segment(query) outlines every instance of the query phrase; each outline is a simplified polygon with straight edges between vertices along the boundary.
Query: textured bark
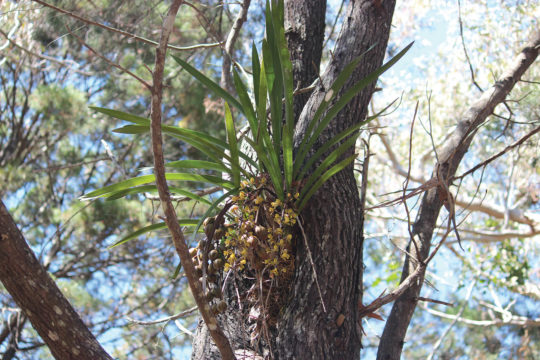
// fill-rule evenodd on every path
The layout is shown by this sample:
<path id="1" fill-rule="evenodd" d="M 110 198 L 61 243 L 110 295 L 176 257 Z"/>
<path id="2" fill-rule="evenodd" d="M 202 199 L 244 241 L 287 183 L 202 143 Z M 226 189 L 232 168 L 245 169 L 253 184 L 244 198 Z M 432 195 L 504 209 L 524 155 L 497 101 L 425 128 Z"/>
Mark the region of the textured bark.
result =
<path id="1" fill-rule="evenodd" d="M 484 92 L 480 99 L 471 106 L 458 123 L 456 128 L 442 148 L 437 151 L 439 161 L 432 176 L 446 182 L 451 181 L 463 157 L 467 151 L 480 125 L 492 114 L 495 107 L 503 101 L 523 74 L 537 58 L 540 45 L 540 32 L 537 32 L 530 43 L 524 48 L 514 63 L 488 91 Z M 405 292 L 394 304 L 383 333 L 378 350 L 377 359 L 382 360 L 400 359 L 407 329 L 417 304 L 418 298 L 423 284 L 424 274 L 422 274 L 416 283 Z M 433 233 L 440 210 L 443 204 L 441 192 L 447 193 L 441 186 L 430 190 L 424 194 L 416 221 L 413 226 L 413 237 L 417 239 L 418 251 L 409 243 L 408 250 L 417 259 L 422 262 L 428 257 Z M 408 255 L 403 270 L 401 282 L 418 266 Z"/>
<path id="2" fill-rule="evenodd" d="M 320 0 L 304 1 L 292 0 L 285 3 L 284 25 L 285 33 L 292 60 L 294 81 L 294 88 L 299 89 L 307 87 L 316 79 L 319 74 L 320 64 L 324 39 L 326 4 L 326 0 Z M 305 104 L 309 98 L 309 92 L 295 96 L 294 101 L 295 119 L 297 119 Z"/>
<path id="3" fill-rule="evenodd" d="M 282 359 L 298 358 L 307 359 L 358 359 L 361 343 L 361 331 L 359 327 L 358 305 L 362 297 L 362 253 L 363 241 L 361 237 L 360 219 L 362 212 L 357 185 L 351 166 L 329 180 L 312 199 L 302 214 L 307 240 L 313 256 L 323 299 L 327 312 L 323 311 L 306 249 L 301 241 L 298 248 L 294 285 L 288 305 L 278 326 L 276 357 Z M 345 88 L 362 78 L 382 64 L 387 44 L 395 1 L 385 1 L 380 8 L 372 1 L 351 1 L 348 6 L 344 23 L 337 41 L 333 59 L 322 77 L 322 84 L 317 87 L 302 110 L 295 132 L 295 145 L 299 143 L 304 136 L 307 127 L 328 89 L 344 66 L 375 44 L 375 48 L 366 54 Z M 334 135 L 364 119 L 367 113 L 367 106 L 374 90 L 375 82 L 361 92 L 331 123 L 315 146 L 314 151 Z M 345 320 L 339 327 L 335 319 L 343 315 Z"/>
<path id="4" fill-rule="evenodd" d="M 4 204 L 0 200 L 0 279 L 7 290 L 49 348 L 55 358 L 64 360 L 75 359 L 89 360 L 112 359 L 100 345 L 52 279 L 40 264 L 18 229 Z"/>

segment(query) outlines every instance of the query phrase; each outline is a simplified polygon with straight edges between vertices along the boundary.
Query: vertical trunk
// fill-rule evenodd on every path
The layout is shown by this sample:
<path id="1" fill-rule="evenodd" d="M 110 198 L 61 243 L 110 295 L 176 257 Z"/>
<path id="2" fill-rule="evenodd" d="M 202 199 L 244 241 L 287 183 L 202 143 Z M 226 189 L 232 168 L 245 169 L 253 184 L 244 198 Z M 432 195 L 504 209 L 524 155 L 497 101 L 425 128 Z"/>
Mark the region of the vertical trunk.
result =
<path id="1" fill-rule="evenodd" d="M 314 268 L 311 264 L 303 242 L 299 240 L 294 285 L 289 302 L 278 325 L 277 358 L 296 358 L 300 353 L 303 359 L 358 359 L 361 343 L 361 331 L 359 327 L 358 305 L 362 297 L 362 250 L 363 244 L 360 220 L 362 212 L 356 180 L 351 166 L 331 178 L 312 199 L 301 215 L 309 248 L 313 256 Z M 378 8 L 375 1 L 351 1 L 346 12 L 345 20 L 338 39 L 333 59 L 322 77 L 322 84 L 317 87 L 302 110 L 295 133 L 295 142 L 297 146 L 305 134 L 306 128 L 333 81 L 346 64 L 375 44 L 375 48 L 365 56 L 345 88 L 353 84 L 381 65 L 385 54 L 395 1 L 387 1 Z M 367 106 L 372 95 L 375 84 L 373 83 L 361 92 L 329 125 L 314 148 L 318 148 L 339 132 L 363 120 L 367 113 Z M 322 299 L 314 279 L 313 270 L 317 272 Z M 323 301 L 326 308 L 326 313 L 321 305 Z"/>
<path id="2" fill-rule="evenodd" d="M 56 359 L 78 359 L 85 360 L 112 359 L 99 344 L 62 293 L 55 283 L 40 264 L 13 221 L 4 204 L 0 200 L 0 279 L 7 290 L 32 324 Z"/>

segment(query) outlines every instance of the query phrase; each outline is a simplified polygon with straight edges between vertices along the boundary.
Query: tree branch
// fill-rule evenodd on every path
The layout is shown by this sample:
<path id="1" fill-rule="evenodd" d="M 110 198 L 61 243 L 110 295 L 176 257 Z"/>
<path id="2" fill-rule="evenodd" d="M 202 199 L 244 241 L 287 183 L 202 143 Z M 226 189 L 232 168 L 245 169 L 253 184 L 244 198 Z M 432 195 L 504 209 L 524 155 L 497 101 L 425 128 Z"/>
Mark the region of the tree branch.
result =
<path id="1" fill-rule="evenodd" d="M 251 0 L 243 0 L 241 5 L 241 9 L 235 20 L 233 25 L 228 35 L 225 45 L 222 63 L 222 71 L 220 85 L 225 89 L 232 92 L 234 88 L 233 83 L 231 76 L 231 71 L 232 57 L 234 46 L 239 34 L 242 27 L 247 18 L 247 15 Z"/>
<path id="2" fill-rule="evenodd" d="M 537 32 L 530 43 L 524 48 L 510 68 L 502 74 L 501 79 L 488 90 L 484 92 L 478 101 L 473 104 L 458 123 L 456 128 L 437 155 L 438 161 L 432 176 L 437 177 L 446 184 L 447 189 L 449 181 L 454 175 L 463 157 L 467 151 L 480 125 L 486 121 L 487 117 L 493 113 L 494 108 L 504 100 L 518 80 L 537 58 L 540 46 L 540 32 Z M 420 279 L 395 302 L 385 327 L 378 350 L 377 359 L 400 359 L 406 332 L 413 314 L 422 285 L 425 271 L 423 271 Z M 406 258 L 401 280 L 408 278 L 408 273 L 416 270 L 428 256 L 434 229 L 441 208 L 444 202 L 445 195 L 448 196 L 447 190 L 441 187 L 437 187 L 428 191 L 424 194 L 418 216 L 413 228 L 413 236 L 418 237 L 420 244 L 418 253 L 413 250 L 413 255 L 419 260 L 418 264 L 408 256 Z"/>
<path id="3" fill-rule="evenodd" d="M 101 346 L 60 290 L 56 284 L 41 265 L 28 245 L 2 201 L 0 201 L 0 279 L 9 293 L 28 318 L 37 332 L 45 342 L 56 359 L 86 359 L 91 360 L 112 359 Z"/>
<path id="4" fill-rule="evenodd" d="M 83 17 L 74 13 L 55 6 L 46 2 L 39 0 L 31 0 L 44 6 L 52 9 L 56 11 L 67 15 L 90 25 L 96 26 L 112 32 L 120 34 L 132 39 L 155 46 L 159 46 L 159 43 L 131 33 L 118 29 L 114 28 L 92 20 Z M 184 51 L 195 50 L 201 48 L 210 48 L 220 46 L 223 44 L 218 42 L 217 43 L 205 44 L 198 44 L 190 46 L 181 47 L 167 44 L 167 48 L 173 50 L 180 51 Z"/>
<path id="5" fill-rule="evenodd" d="M 163 76 L 168 39 L 172 30 L 177 12 L 184 0 L 175 0 L 170 8 L 162 26 L 159 46 L 156 50 L 155 65 L 153 73 L 151 108 L 151 130 L 152 146 L 156 184 L 165 215 L 165 221 L 172 236 L 173 243 L 182 263 L 188 282 L 197 305 L 213 339 L 221 354 L 223 359 L 228 360 L 235 359 L 233 351 L 227 338 L 219 327 L 216 318 L 212 313 L 204 295 L 193 265 L 183 233 L 177 218 L 176 212 L 170 196 L 168 185 L 165 178 L 165 172 L 161 126 L 162 116 L 162 102 Z"/>

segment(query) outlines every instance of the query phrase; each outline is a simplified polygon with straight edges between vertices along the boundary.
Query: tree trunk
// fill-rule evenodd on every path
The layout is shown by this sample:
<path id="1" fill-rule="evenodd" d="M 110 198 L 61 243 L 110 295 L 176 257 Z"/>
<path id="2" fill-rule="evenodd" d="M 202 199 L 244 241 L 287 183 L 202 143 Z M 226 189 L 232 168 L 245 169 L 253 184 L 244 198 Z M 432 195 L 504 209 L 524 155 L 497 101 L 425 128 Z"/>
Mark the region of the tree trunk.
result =
<path id="1" fill-rule="evenodd" d="M 0 200 L 0 279 L 7 290 L 32 324 L 48 347 L 55 358 L 65 360 L 74 359 L 85 360 L 112 359 L 100 345 L 54 282 L 38 261 L 34 254 L 27 244 L 23 236 L 16 226 L 5 205 Z"/>
<path id="2" fill-rule="evenodd" d="M 312 199 L 300 216 L 314 264 L 314 270 L 309 259 L 308 252 L 301 237 L 297 241 L 295 272 L 291 293 L 273 332 L 270 344 L 264 344 L 264 348 L 250 349 L 261 356 L 271 356 L 277 359 L 357 359 L 361 348 L 361 331 L 359 326 L 358 305 L 362 297 L 362 230 L 359 225 L 362 212 L 356 180 L 351 166 L 333 177 Z M 306 102 L 296 99 L 298 117 L 295 135 L 295 145 L 299 144 L 316 109 L 325 96 L 326 91 L 346 64 L 375 44 L 373 49 L 367 53 L 347 84 L 345 89 L 380 66 L 384 58 L 395 1 L 352 0 L 349 4 L 333 58 L 317 87 Z M 315 77 L 322 48 L 322 32 L 320 27 L 324 20 L 325 3 L 321 1 L 301 0 L 291 0 L 286 3 L 285 28 L 294 68 L 295 87 L 305 87 Z M 315 146 L 315 150 L 336 134 L 365 118 L 375 82 L 361 92 L 331 123 Z M 229 333 L 234 349 L 248 349 L 249 332 L 246 326 L 230 323 L 247 317 L 245 311 L 229 313 L 221 319 L 225 334 Z M 193 359 L 219 359 L 214 346 L 209 340 L 204 328 L 200 325 L 194 342 Z M 314 279 L 313 270 L 317 273 L 322 299 Z"/>

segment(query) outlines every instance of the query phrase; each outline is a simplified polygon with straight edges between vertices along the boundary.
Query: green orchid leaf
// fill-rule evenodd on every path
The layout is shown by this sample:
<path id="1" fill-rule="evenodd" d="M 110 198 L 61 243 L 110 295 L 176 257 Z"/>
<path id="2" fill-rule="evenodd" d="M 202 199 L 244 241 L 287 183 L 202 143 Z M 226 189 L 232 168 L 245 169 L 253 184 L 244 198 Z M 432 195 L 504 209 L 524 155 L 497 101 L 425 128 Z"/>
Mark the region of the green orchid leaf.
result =
<path id="1" fill-rule="evenodd" d="M 192 169 L 197 169 L 214 170 L 223 173 L 231 174 L 231 170 L 221 163 L 212 162 L 208 161 L 196 160 L 181 160 L 177 161 L 170 162 L 165 164 L 165 167 L 170 168 L 176 168 L 181 169 L 185 168 Z"/>
<path id="2" fill-rule="evenodd" d="M 116 133 L 131 134 L 140 134 L 147 133 L 151 130 L 149 125 L 125 125 L 125 126 L 115 129 L 111 130 Z"/>
<path id="3" fill-rule="evenodd" d="M 111 109 L 104 108 L 100 107 L 90 106 L 89 108 L 96 111 L 113 117 L 122 120 L 141 125 L 150 125 L 150 119 L 134 115 L 120 111 Z"/>
<path id="4" fill-rule="evenodd" d="M 309 137 L 309 140 L 305 144 L 300 146 L 296 160 L 296 161 L 303 162 L 308 152 L 312 147 L 322 132 L 328 125 L 329 123 L 358 93 L 375 80 L 397 62 L 410 48 L 414 42 L 412 42 L 407 46 L 394 57 L 386 63 L 376 70 L 372 72 L 367 76 L 359 81 L 348 89 L 335 103 L 326 113 L 324 117 L 317 125 L 317 127 Z"/>
<path id="5" fill-rule="evenodd" d="M 355 160 L 358 155 L 355 154 L 343 160 L 325 172 L 309 190 L 303 191 L 299 198 L 298 210 L 301 211 L 305 206 L 309 200 L 321 186 L 333 176 L 345 168 Z"/>
<path id="6" fill-rule="evenodd" d="M 237 140 L 236 135 L 236 129 L 235 129 L 231 111 L 228 104 L 225 101 L 225 121 L 228 140 L 230 148 L 230 154 L 232 173 L 233 183 L 236 188 L 240 185 L 240 173 L 239 156 L 239 152 Z"/>
<path id="7" fill-rule="evenodd" d="M 88 200 L 99 197 L 103 197 L 111 193 L 123 190 L 140 185 L 147 184 L 155 181 L 155 176 L 153 175 L 145 175 L 122 181 L 118 183 L 103 187 L 87 194 L 81 197 L 81 200 Z M 231 188 L 234 186 L 230 181 L 224 180 L 219 177 L 208 175 L 203 175 L 187 173 L 166 173 L 165 175 L 167 180 L 172 181 L 192 181 L 209 183 L 226 188 Z"/>
<path id="8" fill-rule="evenodd" d="M 128 195 L 138 194 L 143 193 L 157 193 L 157 189 L 156 185 L 143 185 L 111 193 L 106 195 L 107 201 L 117 200 Z M 169 191 L 171 194 L 184 196 L 193 200 L 210 205 L 211 203 L 206 199 L 192 192 L 188 191 L 184 189 L 173 186 L 169 186 Z"/>
<path id="9" fill-rule="evenodd" d="M 165 222 L 159 222 L 161 223 L 152 224 L 144 227 L 136 231 L 131 233 L 117 242 L 112 245 L 107 248 L 110 249 L 123 244 L 144 234 L 154 231 L 160 230 L 167 229 L 167 226 Z M 194 219 L 182 219 L 178 221 L 181 226 L 194 226 L 198 224 L 198 220 Z"/>
<path id="10" fill-rule="evenodd" d="M 240 102 L 235 98 L 226 90 L 222 88 L 215 82 L 203 74 L 186 62 L 178 57 L 172 55 L 173 59 L 189 73 L 212 91 L 218 96 L 220 97 L 243 113 L 245 112 Z"/>
<path id="11" fill-rule="evenodd" d="M 261 69 L 260 68 L 260 62 L 256 46 L 254 42 L 252 44 L 252 67 L 253 77 L 252 75 L 253 83 L 253 89 L 255 101 L 258 101 L 259 97 L 259 81 Z"/>
<path id="12" fill-rule="evenodd" d="M 251 131 L 257 131 L 258 125 L 254 108 L 246 87 L 242 81 L 238 73 L 233 68 L 233 78 L 238 95 L 243 106 L 245 111 L 244 114 L 248 121 Z"/>

